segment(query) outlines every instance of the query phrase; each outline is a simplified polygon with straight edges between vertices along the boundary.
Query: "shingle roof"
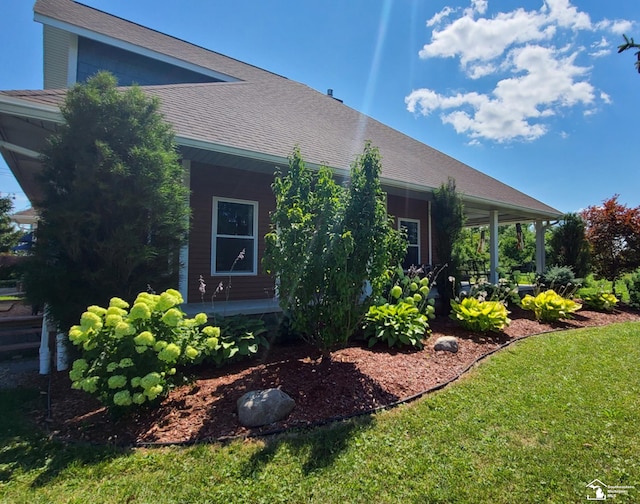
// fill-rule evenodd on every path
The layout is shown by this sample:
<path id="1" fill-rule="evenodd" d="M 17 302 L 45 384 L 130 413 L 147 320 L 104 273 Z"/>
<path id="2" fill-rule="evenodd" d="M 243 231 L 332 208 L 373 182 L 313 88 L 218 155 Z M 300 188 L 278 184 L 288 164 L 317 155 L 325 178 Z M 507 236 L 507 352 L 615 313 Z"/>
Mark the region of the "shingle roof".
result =
<path id="1" fill-rule="evenodd" d="M 38 0 L 34 8 L 35 14 L 85 31 L 127 43 L 237 78 L 241 82 L 149 86 L 142 88 L 148 93 L 161 99 L 162 111 L 178 136 L 208 144 L 213 149 L 217 146 L 265 154 L 285 160 L 296 144 L 300 146 L 303 156 L 308 162 L 327 165 L 336 169 L 347 169 L 363 148 L 364 140 L 369 140 L 380 149 L 383 160 L 383 178 L 388 183 L 422 190 L 437 188 L 450 177 L 455 178 L 458 190 L 466 196 L 489 202 L 493 201 L 547 215 L 559 216 L 560 212 L 531 197 L 373 119 L 307 86 L 239 61 L 70 0 Z M 44 105 L 59 105 L 64 98 L 65 90 L 0 92 L 0 93 Z"/>
<path id="2" fill-rule="evenodd" d="M 85 5 L 69 0 L 38 0 L 34 7 L 34 12 L 39 15 L 99 34 L 110 38 L 128 43 L 162 55 L 167 55 L 186 62 L 243 80 L 285 79 L 276 74 L 185 41 L 162 33 Z"/>
<path id="3" fill-rule="evenodd" d="M 383 169 L 383 179 L 420 190 L 439 187 L 449 176 L 455 179 L 458 190 L 466 196 L 546 213 L 560 215 L 558 211 L 533 198 L 363 114 L 330 97 L 316 91 L 305 85 L 291 81 L 286 86 L 274 81 L 224 83 L 188 84 L 142 87 L 145 92 L 160 99 L 162 112 L 179 137 L 197 140 L 211 145 L 213 150 L 218 146 L 264 154 L 284 159 L 289 155 L 295 145 L 299 145 L 303 156 L 307 162 L 326 165 L 344 171 L 362 151 L 365 140 L 369 140 L 381 150 Z M 55 90 L 40 91 L 13 91 L 0 93 L 25 100 L 49 105 L 62 102 L 65 91 Z"/>

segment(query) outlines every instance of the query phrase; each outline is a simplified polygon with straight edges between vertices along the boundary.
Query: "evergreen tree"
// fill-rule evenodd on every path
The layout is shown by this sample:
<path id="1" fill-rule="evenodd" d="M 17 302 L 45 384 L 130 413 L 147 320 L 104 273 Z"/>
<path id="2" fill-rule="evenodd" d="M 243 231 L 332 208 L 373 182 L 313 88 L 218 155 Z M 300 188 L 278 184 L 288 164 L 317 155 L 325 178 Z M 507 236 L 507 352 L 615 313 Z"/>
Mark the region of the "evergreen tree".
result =
<path id="1" fill-rule="evenodd" d="M 22 233 L 14 227 L 11 221 L 10 214 L 13 209 L 13 203 L 10 197 L 6 196 L 7 197 L 0 197 L 0 253 L 5 253 L 10 252 L 13 247 L 17 245 Z"/>
<path id="2" fill-rule="evenodd" d="M 187 189 L 183 184 L 183 172 L 174 146 L 172 129 L 159 114 L 159 101 L 145 96 L 139 87 L 117 90 L 115 78 L 107 73 L 99 73 L 85 84 L 78 84 L 68 92 L 62 111 L 65 123 L 51 139 L 44 153 L 44 167 L 39 181 L 43 198 L 36 203 L 40 216 L 34 254 L 27 267 L 25 282 L 28 297 L 37 304 L 47 303 L 50 316 L 63 331 L 76 322 L 88 304 L 105 305 L 113 295 L 129 300 L 149 285 L 158 291 L 177 285 L 179 266 L 179 249 L 186 239 L 189 211 L 186 200 Z"/>
<path id="3" fill-rule="evenodd" d="M 436 280 L 439 296 L 442 303 L 442 308 L 447 314 L 450 310 L 450 301 L 455 295 L 456 278 L 458 278 L 459 265 L 454 253 L 454 246 L 461 235 L 465 220 L 463 203 L 461 196 L 457 193 L 455 180 L 450 177 L 447 182 L 434 191 L 434 200 L 432 206 L 432 216 L 435 238 L 435 248 L 437 259 L 444 267 Z"/>
<path id="4" fill-rule="evenodd" d="M 590 251 L 589 244 L 586 238 L 586 226 L 585 222 L 579 214 L 573 213 L 569 213 L 564 215 L 560 224 L 552 229 L 551 235 L 549 241 L 549 255 L 550 263 L 554 265 L 571 267 L 576 277 L 582 278 L 586 277 L 589 272 L 590 264 Z"/>

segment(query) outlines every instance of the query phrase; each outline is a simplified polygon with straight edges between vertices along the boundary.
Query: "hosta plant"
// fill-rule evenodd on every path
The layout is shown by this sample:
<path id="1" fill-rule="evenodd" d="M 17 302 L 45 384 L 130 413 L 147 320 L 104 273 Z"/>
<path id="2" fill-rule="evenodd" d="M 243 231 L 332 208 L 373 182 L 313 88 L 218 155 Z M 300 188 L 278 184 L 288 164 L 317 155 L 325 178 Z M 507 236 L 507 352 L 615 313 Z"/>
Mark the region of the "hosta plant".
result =
<path id="1" fill-rule="evenodd" d="M 422 348 L 422 341 L 428 330 L 428 316 L 422 313 L 414 304 L 404 300 L 394 304 L 372 305 L 365 316 L 365 323 L 364 327 L 369 347 L 373 346 L 379 342 L 386 342 L 389 347 L 404 346 L 411 346 L 417 348 Z"/>
<path id="2" fill-rule="evenodd" d="M 365 316 L 363 327 L 370 347 L 374 345 L 379 341 L 385 341 L 389 347 L 411 346 L 417 348 L 421 348 L 423 339 L 429 331 L 428 321 L 435 317 L 434 301 L 428 297 L 431 279 L 429 276 L 420 278 L 420 270 L 411 269 L 407 275 L 401 267 L 386 272 L 390 282 L 385 290 L 386 295 L 380 298 L 376 304 L 370 306 Z"/>
<path id="3" fill-rule="evenodd" d="M 132 306 L 120 298 L 112 298 L 108 307 L 90 306 L 81 317 L 80 324 L 72 327 L 69 332 L 69 340 L 81 349 L 82 356 L 73 363 L 70 373 L 73 388 L 83 390 L 95 396 L 110 409 L 119 409 L 158 402 L 173 385 L 177 367 L 193 365 L 207 359 L 218 363 L 232 357 L 240 351 L 238 342 L 222 334 L 219 327 L 207 326 L 207 314 L 201 313 L 190 319 L 178 307 L 183 301 L 179 292 L 170 289 L 159 295 L 144 293 L 139 294 Z M 257 345 L 241 345 L 248 354 L 257 352 Z M 256 343 L 262 341 L 254 338 Z"/>
<path id="4" fill-rule="evenodd" d="M 582 305 L 570 299 L 563 297 L 552 290 L 548 290 L 535 295 L 537 296 L 525 295 L 521 302 L 522 309 L 533 311 L 536 319 L 542 322 L 553 322 L 562 319 L 570 319 L 572 313 L 580 309 Z"/>
<path id="5" fill-rule="evenodd" d="M 599 290 L 595 292 L 582 293 L 581 298 L 585 306 L 598 311 L 612 312 L 615 308 L 619 301 L 617 297 L 610 292 Z"/>
<path id="6" fill-rule="evenodd" d="M 452 300 L 451 305 L 452 309 L 451 318 L 458 321 L 460 325 L 466 329 L 476 332 L 480 332 L 501 331 L 510 324 L 509 314 L 504 303 L 499 301 L 483 301 L 473 297 L 467 297 L 458 302 Z"/>

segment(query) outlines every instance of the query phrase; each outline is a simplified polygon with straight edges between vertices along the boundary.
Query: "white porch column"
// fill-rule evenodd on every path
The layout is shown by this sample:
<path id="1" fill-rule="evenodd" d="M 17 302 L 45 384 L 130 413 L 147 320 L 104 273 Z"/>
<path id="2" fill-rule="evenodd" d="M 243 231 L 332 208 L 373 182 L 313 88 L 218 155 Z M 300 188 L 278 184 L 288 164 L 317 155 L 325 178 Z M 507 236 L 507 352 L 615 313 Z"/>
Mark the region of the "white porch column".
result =
<path id="1" fill-rule="evenodd" d="M 535 223 L 536 237 L 536 272 L 540 274 L 544 273 L 546 267 L 545 260 L 545 241 L 544 239 L 546 227 L 542 220 L 538 219 Z"/>
<path id="2" fill-rule="evenodd" d="M 491 210 L 489 213 L 489 238 L 490 242 L 489 246 L 490 256 L 490 261 L 489 282 L 496 285 L 498 282 L 498 247 L 498 210 Z"/>
<path id="3" fill-rule="evenodd" d="M 179 284 L 178 289 L 183 298 L 185 303 L 188 302 L 188 265 L 189 245 L 188 242 L 180 249 L 179 261 L 180 259 Z M 182 160 L 182 164 L 184 172 L 183 182 L 186 187 L 190 191 L 190 172 L 191 164 L 190 160 Z M 187 202 L 190 206 L 190 192 L 187 194 Z"/>

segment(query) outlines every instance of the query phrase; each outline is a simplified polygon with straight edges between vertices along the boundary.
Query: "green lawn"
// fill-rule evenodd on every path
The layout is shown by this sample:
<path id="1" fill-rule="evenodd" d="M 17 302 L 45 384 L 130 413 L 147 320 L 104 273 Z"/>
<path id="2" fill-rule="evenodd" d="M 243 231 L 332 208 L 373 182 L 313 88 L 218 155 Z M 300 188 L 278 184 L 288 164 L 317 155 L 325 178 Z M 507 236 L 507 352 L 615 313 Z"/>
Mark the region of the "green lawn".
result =
<path id="1" fill-rule="evenodd" d="M 101 447 L 64 446 L 32 433 L 21 418 L 20 405 L 32 409 L 43 399 L 35 393 L 0 391 L 0 500 L 13 503 L 66 502 L 124 502 L 147 503 L 203 502 L 435 503 L 456 502 L 483 503 L 560 503 L 587 502 L 586 497 L 595 493 L 585 486 L 595 478 L 609 485 L 634 485 L 629 494 L 616 497 L 616 502 L 640 502 L 640 343 L 640 323 L 626 323 L 600 328 L 566 331 L 529 338 L 494 355 L 457 383 L 414 403 L 372 417 L 265 441 L 233 442 L 229 444 L 183 448 L 118 450 Z"/>

